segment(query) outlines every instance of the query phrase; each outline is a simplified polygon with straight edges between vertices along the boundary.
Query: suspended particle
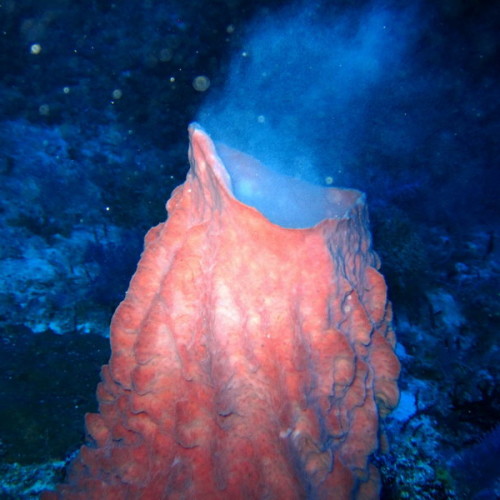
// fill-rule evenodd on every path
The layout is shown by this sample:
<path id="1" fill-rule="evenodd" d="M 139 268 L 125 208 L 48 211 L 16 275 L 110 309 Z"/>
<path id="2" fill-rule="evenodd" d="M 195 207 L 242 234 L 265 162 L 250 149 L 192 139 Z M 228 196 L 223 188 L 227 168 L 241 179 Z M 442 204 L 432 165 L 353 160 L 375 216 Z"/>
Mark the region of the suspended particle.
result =
<path id="1" fill-rule="evenodd" d="M 165 48 L 160 51 L 159 58 L 161 62 L 167 62 L 171 60 L 173 56 L 172 50 L 168 48 Z"/>
<path id="2" fill-rule="evenodd" d="M 210 81 L 208 77 L 204 76 L 198 76 L 196 77 L 195 77 L 192 84 L 194 89 L 200 92 L 203 92 L 207 90 L 210 86 Z"/>
<path id="3" fill-rule="evenodd" d="M 36 43 L 31 45 L 30 50 L 31 53 L 36 55 L 40 53 L 42 50 L 42 48 L 40 44 L 36 44 Z"/>
<path id="4" fill-rule="evenodd" d="M 48 104 L 43 104 L 39 106 L 39 114 L 43 116 L 47 116 L 50 115 L 50 108 Z"/>

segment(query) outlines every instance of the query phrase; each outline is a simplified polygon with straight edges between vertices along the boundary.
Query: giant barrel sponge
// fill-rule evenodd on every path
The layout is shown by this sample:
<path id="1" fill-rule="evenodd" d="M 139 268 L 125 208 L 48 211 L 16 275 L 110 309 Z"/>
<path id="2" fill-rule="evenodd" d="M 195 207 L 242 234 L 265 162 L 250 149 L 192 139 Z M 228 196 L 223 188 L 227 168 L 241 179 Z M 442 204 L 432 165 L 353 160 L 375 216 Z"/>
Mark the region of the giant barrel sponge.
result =
<path id="1" fill-rule="evenodd" d="M 201 127 L 193 123 L 190 127 L 190 169 L 186 182 L 175 190 L 167 205 L 168 220 L 147 232 L 144 250 L 126 296 L 115 312 L 111 327 L 111 357 L 98 387 L 99 413 L 86 415 L 87 441 L 72 464 L 66 481 L 44 497 L 71 499 L 201 499 L 376 499 L 379 495 L 379 474 L 369 457 L 379 448 L 380 420 L 397 404 L 399 364 L 394 352 L 395 338 L 391 325 L 391 310 L 376 254 L 372 250 L 364 195 L 358 191 L 319 187 L 272 173 L 255 159 L 222 145 L 215 145 Z"/>

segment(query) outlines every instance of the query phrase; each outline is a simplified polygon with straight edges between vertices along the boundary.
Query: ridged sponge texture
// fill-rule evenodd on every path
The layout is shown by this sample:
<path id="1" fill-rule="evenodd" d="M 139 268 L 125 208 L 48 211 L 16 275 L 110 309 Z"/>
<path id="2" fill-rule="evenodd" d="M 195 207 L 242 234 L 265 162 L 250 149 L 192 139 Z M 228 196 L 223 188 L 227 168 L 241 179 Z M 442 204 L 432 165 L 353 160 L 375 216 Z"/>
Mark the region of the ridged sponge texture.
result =
<path id="1" fill-rule="evenodd" d="M 397 403 L 399 364 L 393 350 L 395 342 L 384 279 L 378 271 L 378 258 L 372 250 L 364 195 L 356 191 L 325 188 L 319 192 L 325 206 L 332 203 L 336 218 L 325 218 L 312 227 L 301 229 L 284 228 L 269 221 L 261 212 L 235 199 L 231 187 L 231 177 L 207 134 L 195 124 L 190 127 L 190 170 L 185 183 L 176 189 L 168 203 L 168 221 L 148 231 L 144 251 L 125 298 L 113 317 L 111 331 L 112 354 L 97 390 L 99 413 L 86 415 L 88 441 L 72 465 L 67 480 L 45 498 L 91 499 L 376 499 L 379 494 L 379 475 L 368 458 L 378 448 L 379 422 Z M 307 200 L 310 187 L 305 184 L 301 195 Z"/>

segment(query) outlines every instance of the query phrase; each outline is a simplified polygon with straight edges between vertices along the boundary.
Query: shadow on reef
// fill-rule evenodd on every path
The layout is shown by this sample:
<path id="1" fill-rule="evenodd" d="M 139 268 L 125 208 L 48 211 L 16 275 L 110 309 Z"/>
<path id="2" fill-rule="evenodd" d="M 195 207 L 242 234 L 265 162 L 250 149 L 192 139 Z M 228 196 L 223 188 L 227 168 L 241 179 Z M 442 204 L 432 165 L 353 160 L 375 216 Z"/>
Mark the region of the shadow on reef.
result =
<path id="1" fill-rule="evenodd" d="M 78 335 L 58 335 L 49 331 L 36 334 L 24 326 L 5 327 L 1 333 L 0 365 L 3 375 L 0 379 L 0 399 L 9 405 L 0 405 L 0 456 L 3 463 L 31 464 L 44 462 L 69 455 L 84 441 L 84 430 L 82 416 L 85 412 L 96 411 L 95 387 L 99 381 L 99 367 L 108 360 L 110 351 L 108 339 L 96 334 Z"/>

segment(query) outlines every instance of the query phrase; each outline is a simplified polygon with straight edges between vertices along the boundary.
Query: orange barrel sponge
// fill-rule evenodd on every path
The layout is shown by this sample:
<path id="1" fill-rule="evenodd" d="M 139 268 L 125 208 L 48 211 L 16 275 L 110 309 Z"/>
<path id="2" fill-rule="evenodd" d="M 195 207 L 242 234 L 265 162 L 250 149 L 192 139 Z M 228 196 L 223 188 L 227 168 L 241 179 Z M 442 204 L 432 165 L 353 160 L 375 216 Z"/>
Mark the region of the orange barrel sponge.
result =
<path id="1" fill-rule="evenodd" d="M 168 220 L 148 231 L 142 256 L 125 298 L 116 311 L 111 324 L 112 355 L 97 390 L 99 413 L 86 415 L 88 441 L 72 464 L 66 481 L 44 498 L 85 499 L 191 499 L 376 499 L 379 495 L 379 475 L 369 458 L 379 447 L 380 420 L 397 404 L 399 364 L 393 350 L 395 342 L 385 284 L 371 243 L 364 195 L 358 191 L 319 187 L 273 173 L 253 158 L 222 145 L 215 145 L 199 125 L 190 125 L 190 168 L 186 182 L 175 190 L 167 204 Z"/>

